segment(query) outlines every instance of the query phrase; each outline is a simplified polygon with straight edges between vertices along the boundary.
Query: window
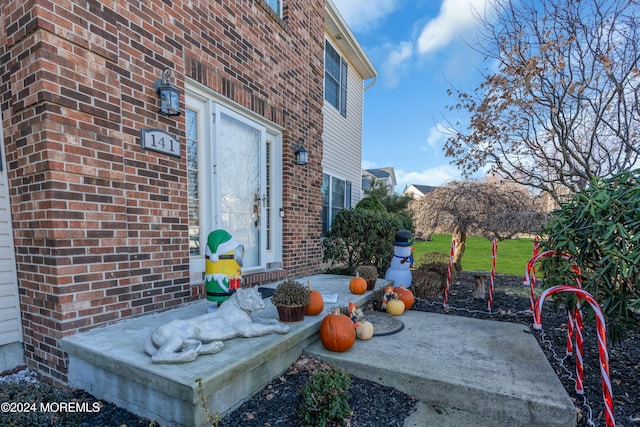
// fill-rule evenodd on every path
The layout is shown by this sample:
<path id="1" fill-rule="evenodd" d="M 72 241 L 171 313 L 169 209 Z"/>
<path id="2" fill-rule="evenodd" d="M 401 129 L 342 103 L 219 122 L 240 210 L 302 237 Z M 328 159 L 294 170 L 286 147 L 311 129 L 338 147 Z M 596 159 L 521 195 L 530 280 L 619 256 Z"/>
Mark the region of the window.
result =
<path id="1" fill-rule="evenodd" d="M 332 105 L 339 110 L 342 116 L 346 117 L 347 87 L 347 64 L 330 43 L 326 40 L 325 45 L 325 99 Z"/>
<path id="2" fill-rule="evenodd" d="M 279 17 L 282 17 L 281 10 L 281 0 L 265 0 L 265 1 L 276 13 Z"/>
<path id="3" fill-rule="evenodd" d="M 200 231 L 200 207 L 199 184 L 198 145 L 199 134 L 197 125 L 198 123 L 198 112 L 191 109 L 186 109 L 185 115 L 186 121 L 187 170 L 188 184 L 189 220 L 189 247 L 191 256 L 198 256 L 202 255 L 200 247 L 201 238 Z"/>
<path id="4" fill-rule="evenodd" d="M 321 187 L 322 197 L 322 231 L 324 236 L 330 229 L 331 223 L 335 217 L 341 210 L 351 208 L 351 182 L 339 179 L 323 173 L 322 189 Z"/>

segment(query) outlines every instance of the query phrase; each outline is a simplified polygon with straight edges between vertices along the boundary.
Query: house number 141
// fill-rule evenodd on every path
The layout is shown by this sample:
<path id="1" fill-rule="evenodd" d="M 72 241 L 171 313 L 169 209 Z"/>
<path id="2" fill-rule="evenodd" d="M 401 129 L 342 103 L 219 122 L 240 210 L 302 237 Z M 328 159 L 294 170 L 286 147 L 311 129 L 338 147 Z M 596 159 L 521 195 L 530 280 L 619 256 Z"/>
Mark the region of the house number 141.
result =
<path id="1" fill-rule="evenodd" d="M 174 156 L 181 157 L 180 152 L 181 151 L 180 142 L 169 134 L 159 129 L 141 129 L 141 145 L 143 149 L 147 149 Z"/>

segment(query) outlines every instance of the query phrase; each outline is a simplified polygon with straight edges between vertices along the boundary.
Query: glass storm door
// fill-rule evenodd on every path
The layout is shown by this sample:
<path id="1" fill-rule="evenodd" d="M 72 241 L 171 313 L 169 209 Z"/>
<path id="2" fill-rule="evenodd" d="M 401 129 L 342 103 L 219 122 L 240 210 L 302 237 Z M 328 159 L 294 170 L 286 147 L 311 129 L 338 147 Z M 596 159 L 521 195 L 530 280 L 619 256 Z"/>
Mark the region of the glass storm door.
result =
<path id="1" fill-rule="evenodd" d="M 264 267 L 265 241 L 265 228 L 263 224 L 268 203 L 265 181 L 266 170 L 264 158 L 266 143 L 266 128 L 218 104 L 214 104 L 214 114 L 213 118 L 215 141 L 213 148 L 213 172 L 214 198 L 213 202 L 216 206 L 214 217 L 214 227 L 226 230 L 240 243 L 244 245 L 243 271 Z"/>

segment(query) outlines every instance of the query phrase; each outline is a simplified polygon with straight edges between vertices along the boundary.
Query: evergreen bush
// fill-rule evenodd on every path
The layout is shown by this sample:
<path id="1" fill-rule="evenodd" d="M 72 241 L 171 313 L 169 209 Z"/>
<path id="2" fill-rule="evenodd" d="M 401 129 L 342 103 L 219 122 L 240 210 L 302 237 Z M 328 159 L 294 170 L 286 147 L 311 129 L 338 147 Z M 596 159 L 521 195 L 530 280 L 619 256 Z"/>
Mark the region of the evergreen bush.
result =
<path id="1" fill-rule="evenodd" d="M 366 197 L 361 199 L 356 206 L 356 209 L 363 209 L 370 210 L 378 212 L 387 212 L 387 209 L 380 200 L 374 197 Z"/>
<path id="2" fill-rule="evenodd" d="M 332 222 L 330 230 L 323 242 L 323 262 L 330 262 L 332 266 L 339 265 L 347 268 L 348 274 L 355 275 L 357 267 L 361 265 L 373 265 L 381 272 L 386 271 L 390 264 L 393 253 L 393 242 L 395 238 L 395 233 L 402 228 L 403 224 L 394 214 L 363 209 L 346 209 L 339 212 Z"/>
<path id="3" fill-rule="evenodd" d="M 553 212 L 545 229 L 545 239 L 542 243 L 542 247 L 569 254 L 582 272 L 583 288 L 597 299 L 606 317 L 612 339 L 617 342 L 622 338 L 623 324 L 635 319 L 640 308 L 640 168 L 603 179 L 594 179 L 586 189 L 576 194 L 558 210 Z M 541 264 L 546 286 L 574 283 L 575 274 L 561 262 L 549 262 Z"/>

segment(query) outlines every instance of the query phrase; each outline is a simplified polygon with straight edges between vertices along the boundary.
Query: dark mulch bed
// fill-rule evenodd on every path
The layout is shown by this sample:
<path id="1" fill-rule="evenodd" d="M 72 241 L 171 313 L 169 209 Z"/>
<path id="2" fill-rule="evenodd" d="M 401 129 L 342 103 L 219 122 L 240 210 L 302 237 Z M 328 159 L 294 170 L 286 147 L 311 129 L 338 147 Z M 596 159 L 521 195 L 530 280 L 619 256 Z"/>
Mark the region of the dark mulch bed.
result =
<path id="1" fill-rule="evenodd" d="M 579 412 L 578 426 L 605 426 L 596 330 L 593 322 L 585 321 L 583 332 L 584 340 L 584 398 L 575 393 L 574 372 L 574 357 L 565 357 L 566 329 L 567 315 L 562 308 L 555 308 L 552 300 L 544 304 L 542 319 L 543 331 L 534 333 L 558 376 L 574 401 Z M 416 301 L 413 310 L 424 311 L 519 323 L 531 326 L 532 318 L 529 308 L 528 288 L 522 287 L 522 277 L 497 275 L 495 282 L 493 313 L 488 313 L 486 300 L 472 298 L 473 278 L 463 272 L 451 286 L 448 299 L 449 309 L 444 309 L 441 299 Z M 314 359 L 303 357 L 285 374 L 273 380 L 267 387 L 220 422 L 221 427 L 241 426 L 270 427 L 303 425 L 296 409 L 299 402 L 299 394 L 311 374 L 323 365 Z M 610 370 L 614 401 L 614 411 L 617 427 L 640 426 L 640 328 L 636 327 L 627 331 L 627 337 L 623 344 L 609 345 Z M 352 377 L 349 403 L 353 412 L 348 424 L 353 427 L 402 426 L 404 420 L 414 409 L 415 403 L 412 397 L 398 391 L 360 378 Z M 150 422 L 105 402 L 101 402 L 103 406 L 98 413 L 64 418 L 42 414 L 36 420 L 24 417 L 16 419 L 12 414 L 0 413 L 0 425 L 77 426 L 149 426 Z M 43 385 L 0 383 L 0 401 L 74 401 L 96 402 L 95 398 L 83 392 L 66 392 Z"/>
<path id="2" fill-rule="evenodd" d="M 222 420 L 219 427 L 273 427 L 278 426 L 285 427 L 305 425 L 296 409 L 301 400 L 299 396 L 301 389 L 306 385 L 310 375 L 320 369 L 329 369 L 331 367 L 311 357 L 302 356 L 289 370 L 286 374 L 270 382 L 265 389 Z M 349 389 L 349 403 L 352 413 L 348 420 L 348 425 L 352 427 L 377 427 L 381 426 L 402 427 L 405 418 L 415 409 L 415 402 L 413 398 L 395 389 L 356 377 L 351 376 L 351 385 Z"/>

